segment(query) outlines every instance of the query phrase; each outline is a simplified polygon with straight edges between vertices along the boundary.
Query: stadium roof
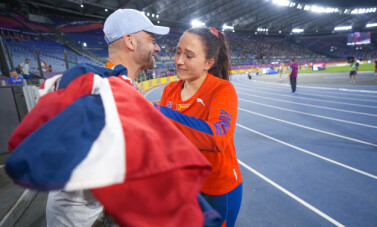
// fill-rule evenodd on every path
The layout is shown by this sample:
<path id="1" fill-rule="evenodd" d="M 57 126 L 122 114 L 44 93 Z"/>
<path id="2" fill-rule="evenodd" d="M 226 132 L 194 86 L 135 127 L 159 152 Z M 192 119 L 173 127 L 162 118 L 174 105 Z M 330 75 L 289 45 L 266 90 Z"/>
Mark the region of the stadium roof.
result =
<path id="1" fill-rule="evenodd" d="M 207 25 L 221 29 L 224 24 L 234 27 L 235 30 L 240 31 L 261 33 L 261 29 L 265 29 L 262 33 L 278 34 L 280 30 L 283 35 L 289 33 L 295 28 L 304 29 L 304 34 L 329 33 L 333 32 L 335 27 L 340 26 L 352 26 L 352 31 L 364 31 L 367 23 L 377 23 L 377 15 L 376 10 L 377 4 L 377 0 L 273 0 L 166 0 L 53 0 L 37 0 L 39 1 L 30 0 L 28 1 L 20 1 L 34 6 L 38 8 L 45 8 L 57 10 L 90 17 L 104 19 L 110 13 L 119 8 L 130 8 L 142 10 L 156 23 L 163 25 L 185 28 L 191 26 L 191 21 L 195 19 L 199 20 Z"/>

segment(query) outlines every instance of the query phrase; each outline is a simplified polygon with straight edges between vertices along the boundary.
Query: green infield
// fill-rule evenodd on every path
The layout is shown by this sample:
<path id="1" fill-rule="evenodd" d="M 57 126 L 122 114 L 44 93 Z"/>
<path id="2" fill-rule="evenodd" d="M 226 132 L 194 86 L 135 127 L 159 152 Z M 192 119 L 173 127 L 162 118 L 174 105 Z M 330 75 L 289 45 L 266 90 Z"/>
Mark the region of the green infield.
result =
<path id="1" fill-rule="evenodd" d="M 299 70 L 299 73 L 318 73 L 335 72 L 349 72 L 351 67 L 350 65 L 345 65 L 347 66 L 342 66 L 326 67 L 326 69 L 324 70 L 316 71 L 312 71 L 312 69 L 303 69 Z M 375 67 L 374 63 L 368 63 L 366 64 L 360 64 L 359 69 L 359 71 L 374 71 Z"/>

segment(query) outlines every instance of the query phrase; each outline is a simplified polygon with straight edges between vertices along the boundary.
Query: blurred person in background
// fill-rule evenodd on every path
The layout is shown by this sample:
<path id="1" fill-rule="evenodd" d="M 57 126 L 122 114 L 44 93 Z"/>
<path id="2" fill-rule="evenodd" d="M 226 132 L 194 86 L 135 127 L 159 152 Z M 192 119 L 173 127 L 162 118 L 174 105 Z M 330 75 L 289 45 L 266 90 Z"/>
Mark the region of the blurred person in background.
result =
<path id="1" fill-rule="evenodd" d="M 12 69 L 11 72 L 11 76 L 8 80 L 8 85 L 22 85 L 22 81 L 25 79 L 22 76 L 18 75 L 17 71 L 14 69 Z"/>
<path id="2" fill-rule="evenodd" d="M 20 64 L 21 73 L 25 80 L 26 79 L 30 79 L 31 78 L 30 75 L 29 69 L 30 70 L 29 64 L 30 60 L 29 59 L 25 59 L 25 61 Z"/>
<path id="3" fill-rule="evenodd" d="M 295 59 L 292 59 L 291 62 L 290 68 L 291 70 L 289 75 L 291 88 L 292 92 L 293 95 L 296 91 L 297 80 L 298 72 L 298 66 L 296 62 L 295 63 Z"/>
<path id="4" fill-rule="evenodd" d="M 351 64 L 351 67 L 349 75 L 349 83 L 351 83 L 355 84 L 355 83 L 357 72 L 359 68 L 359 62 L 357 58 L 354 58 L 354 60 Z"/>

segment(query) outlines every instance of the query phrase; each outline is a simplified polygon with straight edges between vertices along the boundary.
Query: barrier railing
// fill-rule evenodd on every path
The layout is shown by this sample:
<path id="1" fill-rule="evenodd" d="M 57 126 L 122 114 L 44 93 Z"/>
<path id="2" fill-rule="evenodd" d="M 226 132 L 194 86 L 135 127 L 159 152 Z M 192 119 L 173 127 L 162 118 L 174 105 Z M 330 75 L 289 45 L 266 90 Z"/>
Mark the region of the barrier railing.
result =
<path id="1" fill-rule="evenodd" d="M 154 87 L 161 85 L 166 84 L 170 82 L 178 80 L 178 77 L 176 76 L 172 76 L 168 77 L 165 77 L 148 80 L 138 83 L 137 86 L 140 92 L 144 92 Z"/>

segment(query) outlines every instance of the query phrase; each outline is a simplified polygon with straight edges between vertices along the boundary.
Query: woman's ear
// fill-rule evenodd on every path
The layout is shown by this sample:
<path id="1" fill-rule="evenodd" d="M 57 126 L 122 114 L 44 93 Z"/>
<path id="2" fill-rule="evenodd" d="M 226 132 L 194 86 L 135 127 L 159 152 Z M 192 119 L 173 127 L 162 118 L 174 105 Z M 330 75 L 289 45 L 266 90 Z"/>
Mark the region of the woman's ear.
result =
<path id="1" fill-rule="evenodd" d="M 204 69 L 207 71 L 212 67 L 215 62 L 215 61 L 213 58 L 208 60 L 207 61 Z"/>
<path id="2" fill-rule="evenodd" d="M 123 37 L 123 44 L 124 44 L 126 48 L 132 51 L 136 50 L 135 49 L 136 41 L 134 36 L 130 34 L 125 34 Z"/>

